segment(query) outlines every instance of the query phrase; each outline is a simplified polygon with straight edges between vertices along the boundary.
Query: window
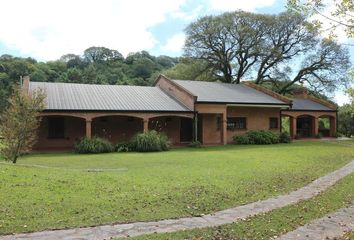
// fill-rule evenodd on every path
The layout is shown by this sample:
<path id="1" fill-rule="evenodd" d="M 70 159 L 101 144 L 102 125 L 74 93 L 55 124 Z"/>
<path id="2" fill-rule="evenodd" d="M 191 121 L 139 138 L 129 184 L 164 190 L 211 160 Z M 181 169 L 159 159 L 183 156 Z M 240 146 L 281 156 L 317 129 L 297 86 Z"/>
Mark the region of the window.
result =
<path id="1" fill-rule="evenodd" d="M 62 117 L 49 117 L 48 120 L 48 138 L 56 139 L 60 138 L 64 138 L 64 118 Z"/>
<path id="2" fill-rule="evenodd" d="M 273 118 L 270 118 L 269 124 L 269 128 L 272 129 L 277 129 L 278 127 L 278 118 L 271 117 Z"/>
<path id="3" fill-rule="evenodd" d="M 247 122 L 245 117 L 236 117 L 232 118 L 228 118 L 227 121 L 227 128 L 232 130 L 233 129 L 246 129 L 247 127 Z"/>

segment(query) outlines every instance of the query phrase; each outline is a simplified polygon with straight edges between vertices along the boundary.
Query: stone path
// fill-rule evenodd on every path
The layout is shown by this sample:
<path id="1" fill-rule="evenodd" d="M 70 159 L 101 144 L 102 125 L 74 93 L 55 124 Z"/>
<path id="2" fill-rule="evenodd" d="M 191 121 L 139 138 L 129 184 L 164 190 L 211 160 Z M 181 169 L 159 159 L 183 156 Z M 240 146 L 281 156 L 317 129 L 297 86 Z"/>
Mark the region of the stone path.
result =
<path id="1" fill-rule="evenodd" d="M 147 222 L 139 222 L 127 224 L 122 224 L 108 225 L 62 230 L 45 231 L 32 233 L 1 236 L 0 240 L 12 240 L 16 239 L 27 240 L 74 240 L 72 239 L 98 240 L 109 239 L 115 237 L 121 237 L 136 236 L 154 233 L 164 233 L 197 228 L 212 227 L 237 222 L 258 214 L 264 213 L 296 203 L 302 200 L 310 199 L 331 186 L 341 179 L 354 171 L 354 160 L 340 169 L 333 172 L 314 181 L 308 185 L 288 194 L 283 195 L 237 207 L 228 209 L 200 217 L 194 217 Z"/>
<path id="2" fill-rule="evenodd" d="M 322 218 L 316 220 L 293 231 L 281 236 L 276 240 L 306 240 L 304 239 L 316 240 L 335 239 L 341 237 L 347 233 L 347 232 L 354 231 L 354 204 L 348 208 L 344 208 L 334 213 L 332 213 Z"/>

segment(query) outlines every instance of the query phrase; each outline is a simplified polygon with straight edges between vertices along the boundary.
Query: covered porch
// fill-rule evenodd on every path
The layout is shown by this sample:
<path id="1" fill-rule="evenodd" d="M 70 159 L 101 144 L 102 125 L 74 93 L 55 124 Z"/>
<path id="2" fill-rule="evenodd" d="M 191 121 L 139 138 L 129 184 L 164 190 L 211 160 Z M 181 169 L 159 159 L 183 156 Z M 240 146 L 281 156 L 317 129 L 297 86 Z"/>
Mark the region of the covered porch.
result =
<path id="1" fill-rule="evenodd" d="M 289 132 L 290 136 L 295 139 L 302 138 L 328 137 L 334 137 L 336 133 L 337 129 L 337 116 L 336 112 L 309 112 L 287 111 L 282 111 L 282 121 L 283 131 Z"/>
<path id="2" fill-rule="evenodd" d="M 80 113 L 76 112 L 44 112 L 41 114 L 42 120 L 38 131 L 38 141 L 33 150 L 59 150 L 72 149 L 75 143 L 79 140 L 84 137 L 90 138 L 96 136 L 108 139 L 114 144 L 128 141 L 137 134 L 150 130 L 154 130 L 166 134 L 172 143 L 176 145 L 192 142 L 194 134 L 194 113 L 133 113 L 115 112 L 84 112 Z"/>

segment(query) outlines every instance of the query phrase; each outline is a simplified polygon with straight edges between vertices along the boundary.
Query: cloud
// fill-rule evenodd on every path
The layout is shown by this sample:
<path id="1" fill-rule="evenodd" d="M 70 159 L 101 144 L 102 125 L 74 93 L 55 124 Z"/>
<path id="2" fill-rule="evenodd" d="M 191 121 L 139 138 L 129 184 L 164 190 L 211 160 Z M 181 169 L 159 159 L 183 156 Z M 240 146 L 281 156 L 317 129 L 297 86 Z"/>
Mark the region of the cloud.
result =
<path id="1" fill-rule="evenodd" d="M 103 46 L 117 50 L 125 55 L 130 52 L 153 48 L 158 42 L 148 29 L 165 21 L 167 15 L 180 11 L 180 8 L 187 0 L 176 0 L 172 1 L 156 0 L 145 1 L 133 0 L 74 0 L 33 0 L 29 1 L 23 0 L 5 0 L 1 3 L 0 26 L 0 41 L 9 48 L 18 50 L 21 54 L 28 55 L 45 60 L 51 60 L 59 58 L 63 54 L 70 53 L 81 54 L 83 50 L 91 46 Z"/>
<path id="2" fill-rule="evenodd" d="M 210 0 L 210 5 L 214 10 L 227 11 L 241 10 L 248 11 L 254 11 L 258 8 L 261 8 L 270 6 L 274 4 L 276 0 L 248 0 L 244 1 L 236 0 Z"/>
<path id="3" fill-rule="evenodd" d="M 335 93 L 335 95 L 334 99 L 337 104 L 341 106 L 345 104 L 350 103 L 350 99 L 349 96 L 340 91 L 339 91 Z"/>
<path id="4" fill-rule="evenodd" d="M 173 52 L 180 52 L 182 49 L 184 45 L 185 39 L 186 37 L 184 33 L 179 33 L 172 36 L 172 37 L 168 39 L 166 44 L 160 48 L 163 50 Z"/>
<path id="5" fill-rule="evenodd" d="M 198 6 L 190 11 L 183 11 L 182 9 L 171 14 L 172 17 L 178 19 L 182 20 L 186 22 L 190 22 L 193 21 L 198 18 L 201 14 L 204 8 L 204 6 L 202 5 L 198 5 Z"/>

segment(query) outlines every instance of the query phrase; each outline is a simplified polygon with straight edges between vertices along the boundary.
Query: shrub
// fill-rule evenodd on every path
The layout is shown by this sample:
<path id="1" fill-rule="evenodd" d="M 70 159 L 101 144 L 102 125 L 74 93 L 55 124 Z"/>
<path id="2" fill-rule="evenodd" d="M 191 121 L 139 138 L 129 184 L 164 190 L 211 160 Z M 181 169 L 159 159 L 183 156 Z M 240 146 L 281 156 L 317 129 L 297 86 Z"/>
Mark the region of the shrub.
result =
<path id="1" fill-rule="evenodd" d="M 253 130 L 255 131 L 250 131 L 243 135 L 234 136 L 234 138 L 233 139 L 236 144 L 274 144 L 279 143 L 279 135 L 276 134 L 270 131 L 260 130 Z"/>
<path id="2" fill-rule="evenodd" d="M 243 134 L 245 135 L 236 135 L 233 137 L 233 141 L 237 144 L 254 144 L 252 143 L 251 143 L 249 137 L 248 138 L 247 134 Z"/>
<path id="3" fill-rule="evenodd" d="M 131 147 L 134 151 L 143 152 L 164 151 L 168 150 L 170 146 L 169 140 L 168 139 L 166 135 L 164 134 L 159 133 L 153 130 L 154 131 L 149 131 L 144 133 L 138 134 L 132 139 L 131 143 Z"/>
<path id="4" fill-rule="evenodd" d="M 129 142 L 125 143 L 119 143 L 115 145 L 115 151 L 118 152 L 128 152 L 132 150 L 131 143 Z"/>
<path id="5" fill-rule="evenodd" d="M 316 135 L 316 139 L 317 138 L 319 139 L 323 137 L 323 134 L 321 133 L 317 133 Z"/>
<path id="6" fill-rule="evenodd" d="M 187 145 L 189 146 L 189 147 L 200 148 L 202 145 L 200 141 L 193 141 Z"/>
<path id="7" fill-rule="evenodd" d="M 289 133 L 287 132 L 281 132 L 279 135 L 279 142 L 282 143 L 289 143 L 291 142 L 291 138 Z"/>
<path id="8" fill-rule="evenodd" d="M 340 132 L 335 132 L 333 135 L 333 137 L 337 138 L 342 137 L 343 137 L 343 134 L 339 133 Z"/>
<path id="9" fill-rule="evenodd" d="M 88 138 L 83 138 L 78 142 L 75 145 L 75 152 L 80 153 L 106 153 L 115 151 L 113 145 L 107 140 L 102 138 L 96 137 L 94 137 L 90 139 Z"/>

